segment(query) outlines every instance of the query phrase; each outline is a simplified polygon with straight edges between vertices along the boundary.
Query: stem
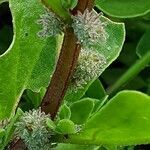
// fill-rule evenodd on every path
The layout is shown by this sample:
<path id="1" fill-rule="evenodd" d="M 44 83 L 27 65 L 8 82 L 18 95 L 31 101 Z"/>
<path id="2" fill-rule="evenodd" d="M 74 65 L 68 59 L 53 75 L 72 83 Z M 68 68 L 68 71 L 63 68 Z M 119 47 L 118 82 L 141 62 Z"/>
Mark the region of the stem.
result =
<path id="1" fill-rule="evenodd" d="M 61 51 L 59 57 L 56 67 L 55 71 L 52 78 L 45 95 L 42 101 L 41 108 L 46 114 L 50 113 L 51 114 L 51 118 L 54 119 L 59 109 L 61 103 L 66 92 L 68 86 L 69 80 L 72 74 L 77 63 L 78 58 L 80 51 L 80 46 L 81 45 L 77 44 L 77 40 L 74 33 L 72 28 L 67 26 L 64 35 L 64 39 Z M 83 13 L 85 9 L 89 9 L 90 10 L 92 9 L 94 4 L 94 0 L 78 0 L 78 4 L 77 7 L 71 12 L 74 16 L 77 12 L 77 11 L 81 11 Z M 25 150 L 26 148 L 22 140 L 18 140 L 13 146 L 12 144 L 11 150 L 16 150 L 19 148 L 17 147 L 22 147 L 22 150 Z"/>
<path id="2" fill-rule="evenodd" d="M 60 54 L 59 59 L 57 63 L 56 69 L 53 76 L 49 86 L 45 95 L 43 99 L 42 106 L 41 105 L 42 111 L 44 111 L 45 113 L 49 113 L 51 114 L 51 118 L 54 119 L 59 108 L 61 102 L 64 96 L 65 92 L 67 88 L 68 82 L 76 64 L 80 50 L 80 46 L 77 44 L 77 40 L 72 29 L 73 28 L 67 27 L 65 33 L 65 35 L 63 45 Z"/>
<path id="3" fill-rule="evenodd" d="M 112 95 L 113 94 L 117 91 L 118 91 L 118 89 L 134 78 L 134 77 L 138 75 L 138 73 L 140 73 L 145 67 L 145 66 L 149 64 L 150 60 L 150 52 L 147 52 L 141 59 L 136 62 L 133 66 L 128 69 L 130 70 L 127 70 L 127 72 L 121 76 L 115 84 L 108 89 L 108 93 Z"/>
<path id="4" fill-rule="evenodd" d="M 24 143 L 21 139 L 16 140 L 18 141 L 13 141 L 10 145 L 9 149 L 12 150 L 27 150 L 27 149 Z"/>
<path id="5" fill-rule="evenodd" d="M 77 63 L 78 58 L 80 51 L 80 46 L 81 45 L 77 44 L 77 39 L 71 27 L 66 27 L 66 29 L 64 35 L 64 39 L 61 51 L 59 57 L 56 67 L 56 69 L 53 75 L 50 83 L 47 90 L 45 95 L 42 101 L 41 108 L 46 114 L 50 113 L 51 119 L 55 120 L 54 119 L 58 111 L 65 94 L 68 87 L 68 84 L 74 70 Z M 78 4 L 76 8 L 72 11 L 72 14 L 76 14 L 78 10 L 82 12 L 83 13 L 86 8 L 91 9 L 92 9 L 94 2 L 94 0 L 78 0 Z"/>

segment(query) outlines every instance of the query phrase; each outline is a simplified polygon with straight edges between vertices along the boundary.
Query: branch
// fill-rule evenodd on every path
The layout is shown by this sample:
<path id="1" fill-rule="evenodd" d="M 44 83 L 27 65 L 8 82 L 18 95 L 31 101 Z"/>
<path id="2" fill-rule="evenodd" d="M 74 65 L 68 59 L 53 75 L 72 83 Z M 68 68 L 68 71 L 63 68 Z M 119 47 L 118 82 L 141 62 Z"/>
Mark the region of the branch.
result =
<path id="1" fill-rule="evenodd" d="M 72 28 L 71 27 L 67 27 L 64 35 L 64 39 L 62 47 L 59 58 L 57 64 L 56 69 L 52 77 L 50 84 L 42 101 L 41 108 L 46 114 L 50 113 L 51 115 L 51 119 L 52 117 L 53 121 L 58 111 L 65 94 L 68 86 L 69 81 L 71 77 L 77 63 L 78 58 L 80 51 L 80 46 L 81 45 L 77 44 L 77 40 L 74 33 Z M 89 10 L 93 8 L 94 0 L 78 0 L 78 4 L 77 6 L 72 12 L 73 15 L 77 13 L 77 11 L 81 11 L 83 13 L 85 9 L 89 9 Z"/>

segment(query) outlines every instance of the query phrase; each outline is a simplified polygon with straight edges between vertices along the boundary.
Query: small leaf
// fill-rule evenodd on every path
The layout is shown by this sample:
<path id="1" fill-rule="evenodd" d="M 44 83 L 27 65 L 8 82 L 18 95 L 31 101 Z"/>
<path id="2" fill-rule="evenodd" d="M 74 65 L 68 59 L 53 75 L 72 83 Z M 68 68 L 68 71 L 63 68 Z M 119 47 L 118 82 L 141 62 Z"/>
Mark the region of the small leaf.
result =
<path id="1" fill-rule="evenodd" d="M 79 150 L 77 149 L 82 150 L 99 150 L 99 146 L 89 145 L 84 145 L 70 144 L 66 143 L 68 144 L 58 144 L 56 148 L 52 149 L 55 150 Z"/>
<path id="2" fill-rule="evenodd" d="M 97 81 L 96 79 L 88 89 L 85 94 L 86 94 L 86 96 L 91 98 L 100 99 L 106 96 L 106 91 L 104 89 L 102 84 L 98 78 Z"/>
<path id="3" fill-rule="evenodd" d="M 52 130 L 55 130 L 56 126 L 52 120 L 48 118 L 47 117 L 46 123 L 48 127 Z"/>
<path id="4" fill-rule="evenodd" d="M 5 134 L 5 130 L 4 129 L 0 129 L 0 138 L 3 138 Z"/>
<path id="5" fill-rule="evenodd" d="M 71 115 L 71 111 L 69 107 L 65 104 L 63 104 L 60 108 L 59 115 L 60 119 L 70 119 Z"/>
<path id="6" fill-rule="evenodd" d="M 55 131 L 56 131 L 62 134 L 72 134 L 76 133 L 76 129 L 74 124 L 71 120 L 67 119 L 62 119 L 64 120 L 60 120 L 57 125 Z"/>
<path id="7" fill-rule="evenodd" d="M 94 106 L 94 101 L 92 99 L 88 98 L 85 98 L 81 100 L 72 104 L 70 108 L 71 110 L 71 120 L 76 124 L 84 124 L 87 120 L 91 114 L 93 110 Z"/>
<path id="8" fill-rule="evenodd" d="M 42 88 L 42 90 L 41 88 L 39 92 L 34 92 L 30 90 L 26 90 L 26 93 L 24 97 L 26 100 L 27 101 L 31 102 L 33 104 L 34 108 L 38 108 L 45 93 L 46 89 L 44 88 Z"/>
<path id="9" fill-rule="evenodd" d="M 0 129 L 0 147 L 4 146 L 3 145 L 3 141 L 5 136 L 5 130 L 4 129 Z"/>
<path id="10" fill-rule="evenodd" d="M 123 1 L 117 0 L 109 1 L 111 0 L 96 0 L 96 5 L 100 10 L 109 15 L 114 17 L 123 18 L 129 18 L 133 17 L 142 16 L 148 13 L 149 11 L 150 13 L 150 1 L 148 0 L 127 0 Z"/>
<path id="11" fill-rule="evenodd" d="M 9 143 L 11 139 L 13 134 L 14 134 L 15 128 L 16 130 L 15 124 L 18 120 L 20 117 L 21 116 L 23 115 L 23 112 L 19 107 L 15 115 L 15 116 L 12 117 L 9 124 L 6 126 L 5 131 L 5 135 L 3 143 L 0 148 L 0 149 L 4 149 L 5 146 Z"/>
<path id="12" fill-rule="evenodd" d="M 144 94 L 139 92 L 133 91 L 123 91 L 119 93 L 114 97 L 98 112 L 93 116 L 89 120 L 86 124 L 85 127 L 81 133 L 77 135 L 71 136 L 72 141 L 77 142 L 76 140 L 81 141 L 79 142 L 83 141 L 88 144 L 89 143 L 95 144 L 110 145 L 122 145 L 126 146 L 130 145 L 149 144 L 150 142 L 150 133 L 149 135 L 150 127 L 150 96 Z"/>

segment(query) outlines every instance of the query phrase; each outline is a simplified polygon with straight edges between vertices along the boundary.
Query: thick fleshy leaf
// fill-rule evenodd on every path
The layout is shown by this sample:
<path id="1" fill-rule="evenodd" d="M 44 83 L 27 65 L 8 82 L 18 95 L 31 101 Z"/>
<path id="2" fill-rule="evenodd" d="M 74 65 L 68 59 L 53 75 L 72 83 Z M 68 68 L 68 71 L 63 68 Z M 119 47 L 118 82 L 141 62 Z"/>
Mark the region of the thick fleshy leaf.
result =
<path id="1" fill-rule="evenodd" d="M 71 111 L 69 107 L 65 104 L 63 104 L 60 108 L 60 110 L 58 114 L 59 118 L 62 119 L 70 119 L 71 115 Z"/>
<path id="2" fill-rule="evenodd" d="M 71 112 L 71 117 L 70 119 L 76 124 L 84 124 L 90 116 L 93 110 L 94 106 L 94 100 L 89 98 L 85 98 L 81 100 L 72 104 L 70 108 Z"/>
<path id="3" fill-rule="evenodd" d="M 114 1 L 106 0 L 96 0 L 96 6 L 102 11 L 111 16 L 121 18 L 128 18 L 140 16 L 147 14 L 149 11 L 150 13 L 150 1 L 148 0 L 131 0 L 133 1 L 129 0 L 112 0 Z"/>
<path id="4" fill-rule="evenodd" d="M 13 41 L 6 53 L 0 56 L 0 114 L 0 120 L 9 117 L 14 112 L 19 99 L 23 92 L 27 88 L 31 89 L 34 91 L 39 91 L 41 87 L 45 87 L 49 84 L 50 77 L 53 72 L 55 65 L 56 57 L 57 41 L 54 37 L 44 39 L 37 36 L 37 33 L 41 30 L 41 26 L 36 23 L 42 13 L 46 12 L 43 6 L 38 0 L 27 0 L 23 1 L 17 0 L 9 0 L 10 9 L 12 14 L 13 20 L 13 28 L 14 32 Z"/>
<path id="5" fill-rule="evenodd" d="M 70 136 L 73 142 L 78 142 L 78 141 L 86 143 L 108 145 L 133 145 L 150 143 L 150 133 L 149 135 L 150 127 L 150 96 L 144 94 L 139 92 L 133 91 L 123 91 L 119 93 L 114 97 L 98 112 L 88 121 L 83 130 L 80 134 L 72 136 Z"/>
<path id="6" fill-rule="evenodd" d="M 52 149 L 53 150 L 79 150 L 77 149 L 84 150 L 99 150 L 99 146 L 87 145 L 83 145 L 69 144 L 58 144 L 56 148 Z"/>
<path id="7" fill-rule="evenodd" d="M 106 23 L 106 25 L 105 29 L 108 36 L 105 42 L 100 41 L 95 47 L 98 53 L 103 56 L 106 60 L 106 63 L 101 66 L 100 65 L 101 71 L 98 75 L 94 77 L 84 85 L 76 90 L 68 90 L 68 91 L 65 96 L 65 100 L 72 102 L 79 100 L 85 93 L 89 87 L 99 76 L 119 55 L 121 51 L 124 41 L 125 37 L 125 33 L 124 24 L 120 23 L 116 23 L 111 21 L 108 19 L 104 17 L 101 17 L 101 21 Z"/>
<path id="8" fill-rule="evenodd" d="M 62 134 L 72 134 L 76 133 L 76 129 L 75 125 L 71 120 L 67 119 L 62 119 L 64 120 L 60 120 L 57 125 L 55 130 L 57 131 L 55 132 L 58 132 Z"/>
<path id="9" fill-rule="evenodd" d="M 99 79 L 97 79 L 97 81 L 96 79 L 88 89 L 85 94 L 86 96 L 91 98 L 100 99 L 104 98 L 107 94 L 106 95 L 106 91 L 105 91 L 103 86 Z"/>

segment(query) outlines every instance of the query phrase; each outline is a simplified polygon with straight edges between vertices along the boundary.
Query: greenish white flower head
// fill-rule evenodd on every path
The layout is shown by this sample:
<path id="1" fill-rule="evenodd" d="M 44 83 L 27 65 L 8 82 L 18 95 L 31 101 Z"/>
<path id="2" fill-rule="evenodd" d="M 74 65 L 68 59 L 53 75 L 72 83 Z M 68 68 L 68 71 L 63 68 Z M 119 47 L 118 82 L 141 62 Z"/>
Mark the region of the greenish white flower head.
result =
<path id="1" fill-rule="evenodd" d="M 16 124 L 16 135 L 24 141 L 29 150 L 50 150 L 51 145 L 50 141 L 50 137 L 51 137 L 50 131 L 47 130 L 46 121 L 46 119 L 50 117 L 51 116 L 47 115 L 43 112 L 41 112 L 41 109 L 37 109 L 39 110 L 34 110 L 27 112 L 24 113 L 23 116 L 22 115 L 20 119 Z"/>
<path id="2" fill-rule="evenodd" d="M 106 24 L 100 20 L 100 15 L 95 12 L 94 10 L 90 11 L 87 8 L 82 15 L 82 13 L 78 11 L 77 15 L 76 16 L 72 16 L 73 22 L 72 26 L 76 35 L 78 39 L 78 42 L 84 46 L 89 46 L 94 45 L 98 42 L 106 41 L 107 35 L 104 28 Z"/>
<path id="3" fill-rule="evenodd" d="M 42 30 L 38 32 L 38 36 L 44 38 L 48 37 L 55 36 L 62 33 L 63 27 L 61 26 L 63 26 L 61 21 L 53 12 L 49 12 L 47 9 L 46 13 L 41 15 L 39 20 L 37 20 L 37 23 L 41 25 L 42 26 Z"/>
<path id="4" fill-rule="evenodd" d="M 88 83 L 87 82 L 94 78 L 97 78 L 100 74 L 106 63 L 106 61 L 105 57 L 96 51 L 92 49 L 81 49 L 80 55 L 79 56 L 78 63 L 75 70 L 71 80 L 70 87 L 70 89 L 72 89 L 76 91 L 76 89 L 84 87 L 82 86 Z"/>

